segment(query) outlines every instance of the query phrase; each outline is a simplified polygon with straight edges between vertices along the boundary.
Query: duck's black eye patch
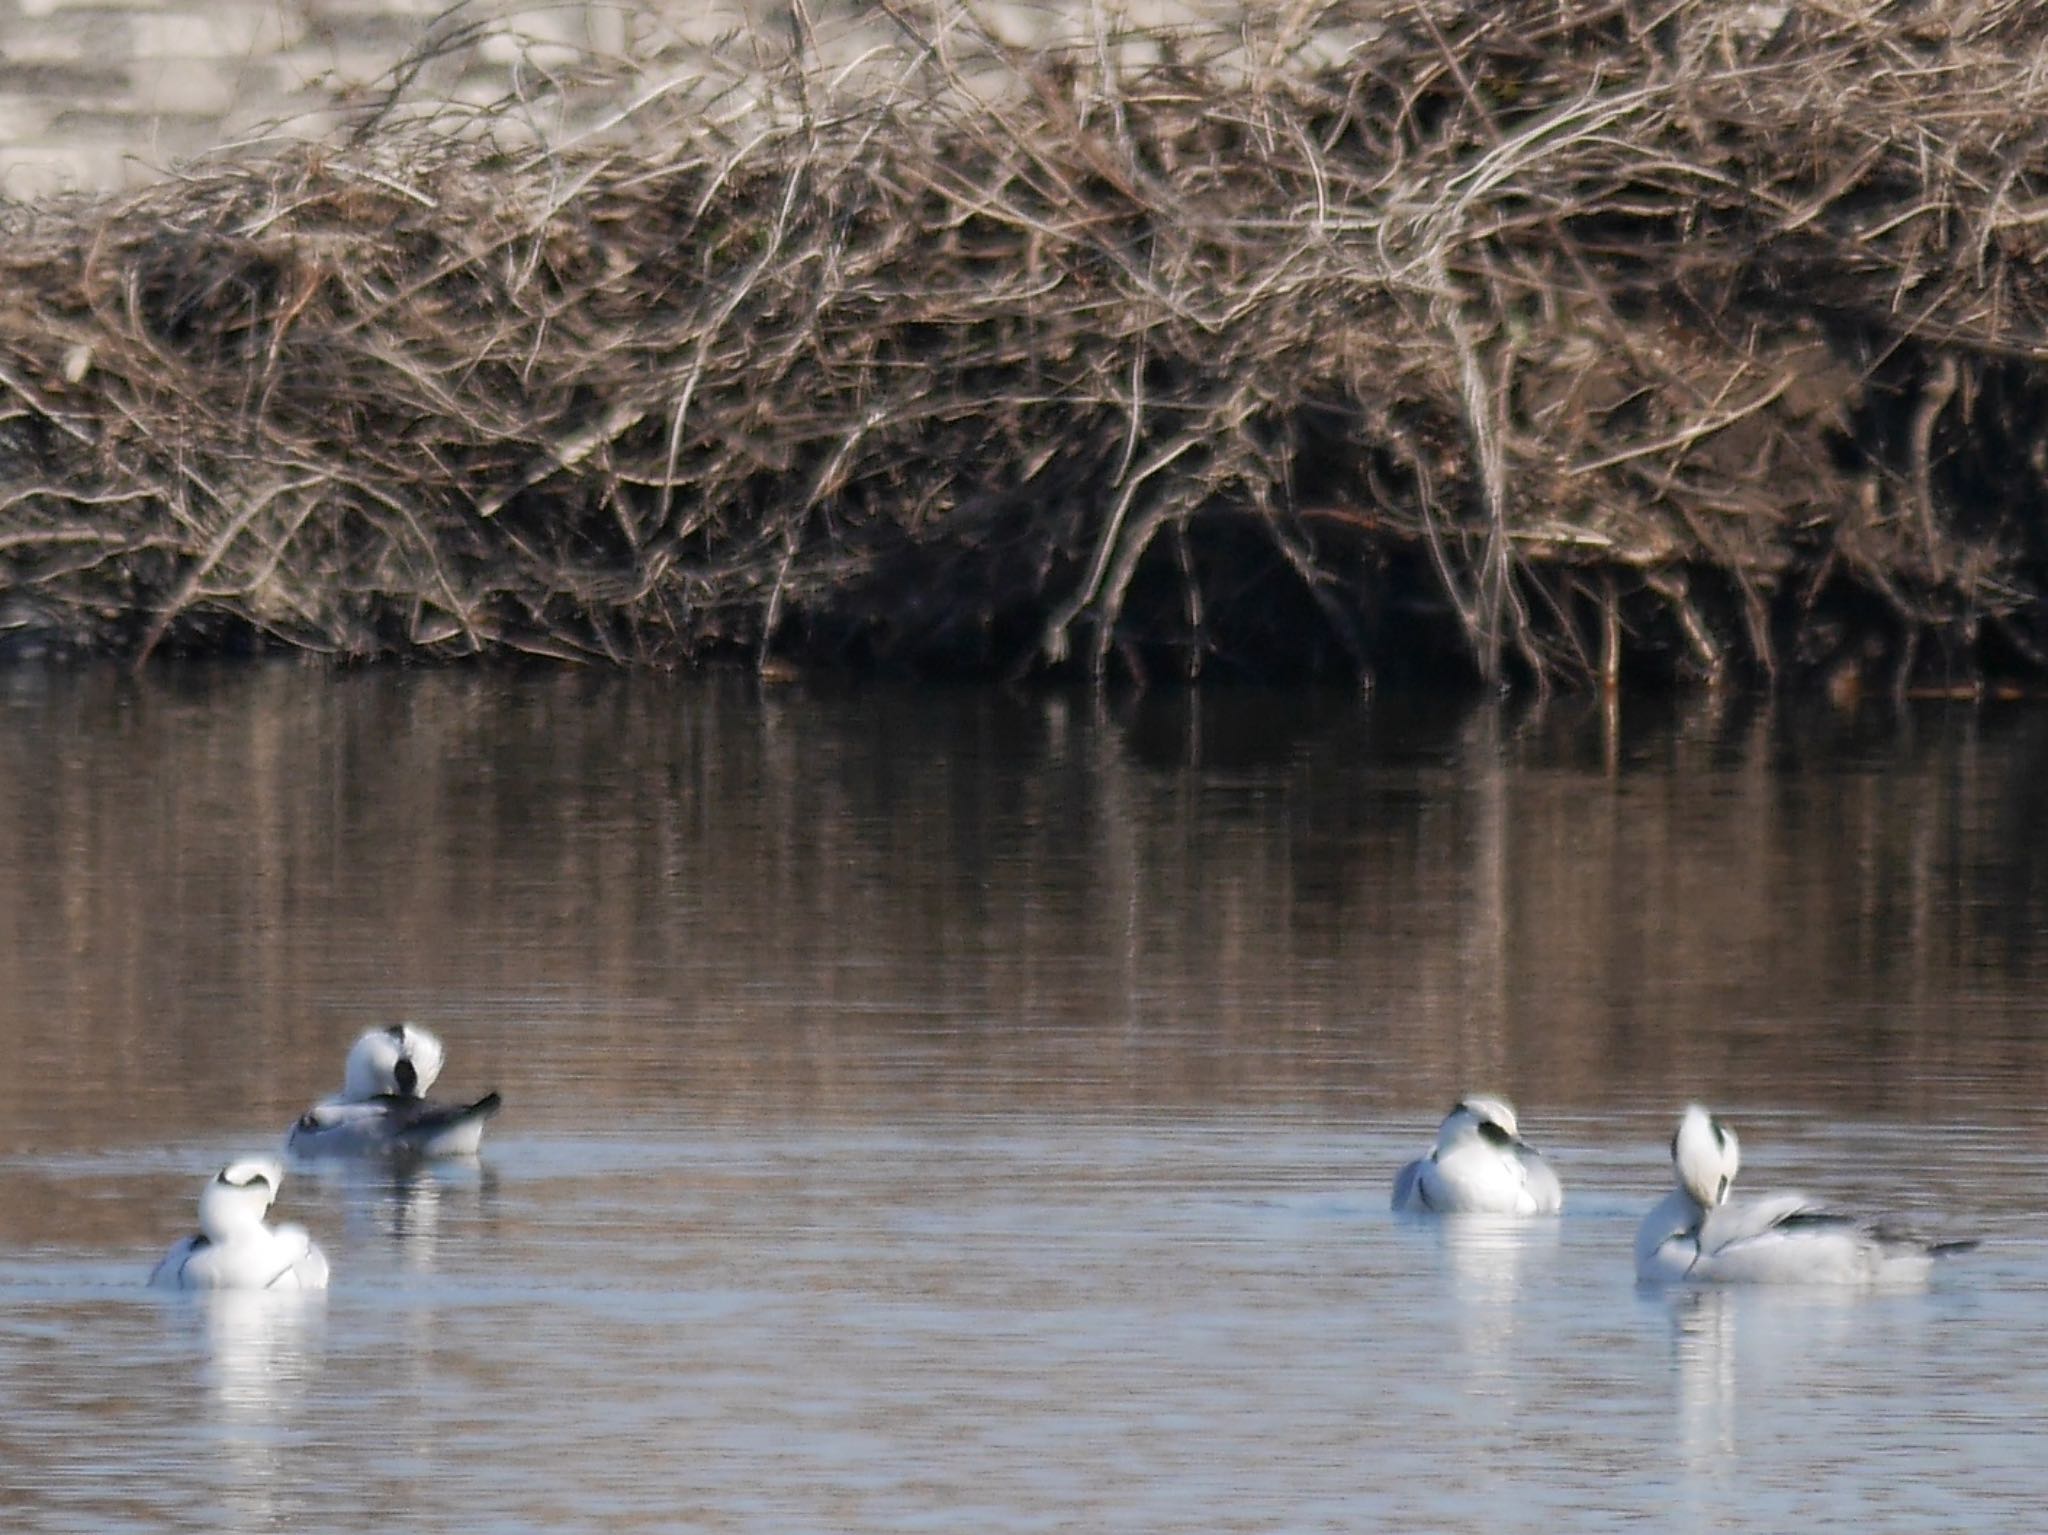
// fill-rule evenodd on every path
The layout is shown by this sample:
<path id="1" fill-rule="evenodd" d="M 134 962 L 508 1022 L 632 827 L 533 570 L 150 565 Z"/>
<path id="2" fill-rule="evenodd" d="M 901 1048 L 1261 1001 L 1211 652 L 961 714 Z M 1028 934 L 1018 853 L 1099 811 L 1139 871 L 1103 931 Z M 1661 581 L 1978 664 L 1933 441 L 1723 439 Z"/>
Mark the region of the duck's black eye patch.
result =
<path id="1" fill-rule="evenodd" d="M 411 1059 L 401 1059 L 394 1068 L 394 1078 L 402 1094 L 409 1095 L 415 1091 L 417 1084 L 417 1070 Z"/>
<path id="2" fill-rule="evenodd" d="M 1479 1133 L 1482 1139 L 1492 1145 L 1504 1147 L 1514 1144 L 1514 1137 L 1502 1127 L 1490 1121 L 1484 1121 L 1479 1126 Z"/>
<path id="3" fill-rule="evenodd" d="M 1710 1126 L 1714 1133 L 1719 1148 L 1725 1151 L 1727 1144 L 1727 1133 L 1718 1119 L 1710 1116 Z"/>

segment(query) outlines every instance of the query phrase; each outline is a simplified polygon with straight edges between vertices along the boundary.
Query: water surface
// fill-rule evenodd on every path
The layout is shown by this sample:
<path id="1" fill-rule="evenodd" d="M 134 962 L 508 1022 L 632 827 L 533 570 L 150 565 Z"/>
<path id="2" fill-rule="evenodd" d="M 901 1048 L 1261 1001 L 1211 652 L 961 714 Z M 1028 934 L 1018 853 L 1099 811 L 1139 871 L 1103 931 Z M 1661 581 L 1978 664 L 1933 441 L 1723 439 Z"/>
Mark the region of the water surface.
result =
<path id="1" fill-rule="evenodd" d="M 2031 1434 L 2048 1379 L 2043 1001 L 2048 1001 L 2048 714 L 2020 709 L 1834 712 L 1731 701 L 1477 710 L 1317 693 L 1136 699 L 924 693 L 549 674 L 330 673 L 270 667 L 168 669 L 140 684 L 104 673 L 0 672 L 0 1523 L 9 1529 L 941 1530 L 1708 1529 L 2033 1529 L 2048 1482 Z M 417 1176 L 307 1169 L 288 1181 L 279 1213 L 312 1227 L 336 1266 L 325 1300 L 158 1298 L 139 1286 L 215 1166 L 266 1145 L 338 1077 L 352 1035 L 401 1016 L 428 1022 L 451 1047 L 444 1090 L 506 1093 L 482 1161 Z M 1741 1128 L 1751 1189 L 1789 1186 L 1988 1239 L 1927 1289 L 1887 1295 L 1639 1293 L 1628 1267 L 1633 1224 L 1666 1183 L 1663 1142 L 1686 1099 L 1710 1101 Z M 1466 1088 L 1508 1092 L 1568 1184 L 1561 1221 L 1414 1223 L 1386 1211 L 1391 1175 Z"/>

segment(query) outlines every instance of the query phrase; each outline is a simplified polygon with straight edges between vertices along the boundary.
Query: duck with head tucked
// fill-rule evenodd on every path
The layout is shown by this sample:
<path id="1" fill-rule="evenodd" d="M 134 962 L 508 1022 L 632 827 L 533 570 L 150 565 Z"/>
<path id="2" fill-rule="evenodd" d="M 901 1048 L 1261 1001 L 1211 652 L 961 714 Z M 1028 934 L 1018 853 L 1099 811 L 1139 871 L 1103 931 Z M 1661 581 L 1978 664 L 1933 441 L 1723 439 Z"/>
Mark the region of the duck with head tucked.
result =
<path id="1" fill-rule="evenodd" d="M 1676 1186 L 1641 1222 L 1634 1246 L 1638 1279 L 1645 1283 L 1753 1283 L 1908 1284 L 1925 1280 L 1937 1260 L 1975 1248 L 1976 1241 L 1935 1242 L 1891 1224 L 1832 1213 L 1794 1192 L 1741 1201 L 1730 1200 L 1730 1192 L 1741 1161 L 1736 1133 L 1698 1104 L 1686 1107 L 1670 1145 Z"/>
<path id="2" fill-rule="evenodd" d="M 478 1151 L 487 1121 L 502 1105 L 496 1091 L 468 1103 L 434 1100 L 425 1096 L 442 1069 L 446 1051 L 437 1037 L 417 1024 L 408 1022 L 368 1031 L 358 1038 L 347 1057 L 343 1092 L 317 1103 L 294 1123 L 287 1135 L 287 1150 L 298 1156 L 334 1155 L 412 1157 L 471 1156 Z"/>
<path id="3" fill-rule="evenodd" d="M 1406 1164 L 1395 1177 L 1393 1209 L 1418 1213 L 1553 1214 L 1561 1212 L 1563 1195 L 1559 1178 L 1541 1154 L 1520 1138 L 1514 1109 L 1503 1099 L 1472 1094 L 1460 1100 L 1441 1122 L 1435 1145 L 1428 1156 Z"/>
<path id="4" fill-rule="evenodd" d="M 200 1231 L 177 1242 L 151 1273 L 149 1284 L 158 1287 L 188 1289 L 325 1290 L 330 1275 L 327 1259 L 302 1226 L 289 1224 L 272 1227 L 264 1220 L 281 1186 L 284 1170 L 274 1158 L 249 1158 L 230 1163 L 209 1181 L 199 1200 Z"/>

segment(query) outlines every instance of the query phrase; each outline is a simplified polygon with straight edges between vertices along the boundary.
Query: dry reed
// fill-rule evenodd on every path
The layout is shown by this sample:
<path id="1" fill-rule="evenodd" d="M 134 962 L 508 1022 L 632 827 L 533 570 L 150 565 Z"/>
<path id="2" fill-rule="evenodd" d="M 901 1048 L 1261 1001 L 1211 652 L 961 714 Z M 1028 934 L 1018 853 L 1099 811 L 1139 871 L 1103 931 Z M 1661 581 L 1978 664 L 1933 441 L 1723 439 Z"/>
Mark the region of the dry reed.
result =
<path id="1" fill-rule="evenodd" d="M 962 6 L 893 5 L 887 46 L 829 62 L 806 27 L 749 44 L 768 66 L 648 91 L 545 142 L 520 137 L 531 102 L 457 115 L 393 95 L 330 141 L 205 162 L 130 197 L 6 208 L 0 261 L 0 627 L 50 646 L 130 654 L 286 645 L 343 657 L 517 653 L 647 664 L 733 655 L 971 671 L 1166 674 L 1465 670 L 1487 679 L 1830 672 L 1911 684 L 2044 669 L 2042 492 L 2047 485 L 2048 15 L 2031 3 L 1388 0 L 1279 9 L 1237 32 L 1095 30 L 1059 46 L 1009 47 Z"/>

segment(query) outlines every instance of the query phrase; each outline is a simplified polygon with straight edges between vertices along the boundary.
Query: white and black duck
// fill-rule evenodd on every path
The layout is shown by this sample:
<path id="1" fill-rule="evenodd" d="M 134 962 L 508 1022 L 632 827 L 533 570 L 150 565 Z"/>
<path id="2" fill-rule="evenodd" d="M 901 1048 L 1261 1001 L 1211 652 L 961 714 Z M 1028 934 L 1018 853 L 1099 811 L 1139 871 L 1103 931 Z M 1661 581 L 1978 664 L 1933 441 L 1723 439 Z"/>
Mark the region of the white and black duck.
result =
<path id="1" fill-rule="evenodd" d="M 1910 1284 L 1924 1280 L 1938 1260 L 1976 1247 L 1975 1241 L 1937 1242 L 1891 1224 L 1831 1212 L 1797 1193 L 1779 1193 L 1752 1200 L 1732 1201 L 1730 1191 L 1741 1160 L 1736 1133 L 1697 1104 L 1684 1111 L 1671 1143 L 1676 1188 L 1648 1213 L 1640 1225 L 1635 1245 L 1636 1274 L 1645 1283 Z"/>
<path id="2" fill-rule="evenodd" d="M 200 1231 L 177 1242 L 150 1274 L 151 1286 L 185 1289 L 314 1290 L 327 1288 L 329 1262 L 304 1228 L 291 1223 L 272 1227 L 265 1220 L 281 1186 L 284 1170 L 272 1158 L 251 1158 L 230 1163 L 209 1181 L 199 1200 Z"/>
<path id="3" fill-rule="evenodd" d="M 298 1156 L 372 1156 L 433 1157 L 474 1155 L 479 1149 L 486 1123 L 502 1104 L 495 1091 L 469 1103 L 438 1100 L 425 1096 L 441 1072 L 446 1053 L 437 1037 L 417 1024 L 405 1023 L 366 1032 L 354 1044 L 347 1059 L 343 1093 L 320 1101 L 297 1120 L 287 1134 L 287 1150 Z"/>
<path id="4" fill-rule="evenodd" d="M 1556 1214 L 1562 1209 L 1561 1183 L 1546 1159 L 1520 1137 L 1514 1109 L 1502 1099 L 1476 1095 L 1462 1098 L 1443 1120 L 1430 1155 L 1404 1165 L 1394 1181 L 1393 1206 L 1398 1211 L 1429 1213 L 1480 1213 L 1510 1215 Z"/>

